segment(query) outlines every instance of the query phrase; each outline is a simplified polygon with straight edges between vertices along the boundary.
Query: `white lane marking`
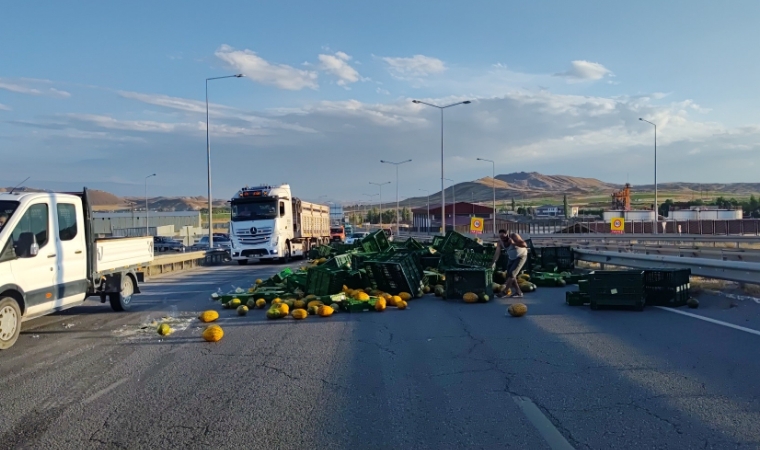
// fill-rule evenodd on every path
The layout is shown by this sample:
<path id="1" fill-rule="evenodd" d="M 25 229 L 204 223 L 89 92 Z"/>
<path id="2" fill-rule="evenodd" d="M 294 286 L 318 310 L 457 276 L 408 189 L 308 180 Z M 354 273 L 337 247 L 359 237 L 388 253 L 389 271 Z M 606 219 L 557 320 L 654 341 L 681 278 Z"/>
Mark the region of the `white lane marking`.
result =
<path id="1" fill-rule="evenodd" d="M 654 306 L 657 308 L 698 319 L 720 325 L 735 329 L 741 331 L 760 336 L 760 331 L 736 325 L 718 320 L 695 314 L 686 312 L 671 308 L 659 306 Z"/>
<path id="2" fill-rule="evenodd" d="M 92 402 L 124 383 L 128 380 L 128 378 L 124 378 L 115 382 L 103 389 L 97 392 L 91 396 L 86 399 L 82 401 L 82 404 L 88 404 Z"/>
<path id="3" fill-rule="evenodd" d="M 552 450 L 574 450 L 574 448 L 562 435 L 551 422 L 532 401 L 529 397 L 512 396 L 513 400 L 518 406 L 544 439 Z"/>

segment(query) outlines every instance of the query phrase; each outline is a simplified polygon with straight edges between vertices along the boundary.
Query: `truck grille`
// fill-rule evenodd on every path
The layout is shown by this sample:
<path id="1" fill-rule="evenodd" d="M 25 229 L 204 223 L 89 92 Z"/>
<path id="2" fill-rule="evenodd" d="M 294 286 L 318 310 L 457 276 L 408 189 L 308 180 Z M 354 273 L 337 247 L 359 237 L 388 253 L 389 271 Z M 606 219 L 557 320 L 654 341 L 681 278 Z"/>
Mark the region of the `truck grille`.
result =
<path id="1" fill-rule="evenodd" d="M 239 240 L 243 245 L 252 245 L 265 244 L 270 241 L 270 236 L 255 236 L 251 237 L 240 237 Z"/>
<path id="2" fill-rule="evenodd" d="M 265 228 L 241 229 L 235 231 L 235 233 L 242 245 L 260 245 L 269 243 L 273 229 L 270 226 Z"/>

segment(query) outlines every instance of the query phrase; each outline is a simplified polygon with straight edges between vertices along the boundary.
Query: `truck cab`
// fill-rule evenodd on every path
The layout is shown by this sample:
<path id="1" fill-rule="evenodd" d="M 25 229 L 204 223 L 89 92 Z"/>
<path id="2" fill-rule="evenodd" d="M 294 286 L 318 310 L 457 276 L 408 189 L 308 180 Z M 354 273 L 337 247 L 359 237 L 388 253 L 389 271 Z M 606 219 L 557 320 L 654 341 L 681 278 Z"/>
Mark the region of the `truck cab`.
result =
<path id="1" fill-rule="evenodd" d="M 81 304 L 89 295 L 98 295 L 104 303 L 108 297 L 113 308 L 118 311 L 129 309 L 133 293 L 139 292 L 138 283 L 143 277 L 138 267 L 153 260 L 153 237 L 94 240 L 91 233 L 90 212 L 86 189 L 80 196 L 60 193 L 0 193 L 0 350 L 10 348 L 17 340 L 22 322 Z"/>
<path id="2" fill-rule="evenodd" d="M 345 228 L 341 225 L 333 225 L 330 229 L 330 237 L 331 241 L 336 242 L 344 242 L 346 239 L 346 233 Z"/>
<path id="3" fill-rule="evenodd" d="M 329 209 L 327 205 L 320 205 L 304 202 L 292 196 L 290 185 L 284 184 L 279 186 L 264 185 L 255 187 L 245 187 L 239 191 L 231 201 L 232 214 L 229 228 L 231 244 L 230 253 L 232 258 L 242 265 L 252 260 L 266 261 L 275 260 L 287 262 L 294 257 L 304 257 L 311 246 L 327 242 L 329 238 Z"/>

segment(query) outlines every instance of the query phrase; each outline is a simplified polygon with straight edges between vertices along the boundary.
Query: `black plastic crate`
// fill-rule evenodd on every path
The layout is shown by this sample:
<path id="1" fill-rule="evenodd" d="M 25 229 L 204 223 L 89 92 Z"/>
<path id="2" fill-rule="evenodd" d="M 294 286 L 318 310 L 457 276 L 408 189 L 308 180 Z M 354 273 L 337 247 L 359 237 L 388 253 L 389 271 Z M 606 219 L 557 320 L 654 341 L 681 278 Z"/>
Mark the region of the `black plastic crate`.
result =
<path id="1" fill-rule="evenodd" d="M 644 271 L 644 283 L 645 287 L 662 287 L 673 288 L 689 284 L 690 281 L 691 269 L 648 269 Z"/>
<path id="2" fill-rule="evenodd" d="M 644 280 L 644 272 L 641 270 L 628 270 L 626 271 L 595 271 L 589 274 L 588 278 L 589 282 L 589 291 L 590 305 L 592 309 L 597 309 L 601 306 L 625 306 L 632 307 L 642 311 L 645 305 Z"/>
<path id="3" fill-rule="evenodd" d="M 690 297 L 690 281 L 691 269 L 649 269 L 644 271 L 644 286 L 645 296 L 647 304 L 659 306 L 668 306 L 673 307 L 684 306 Z"/>
<path id="4" fill-rule="evenodd" d="M 566 297 L 565 301 L 567 305 L 574 306 L 582 306 L 590 303 L 590 298 L 588 294 L 583 292 L 575 291 L 566 291 Z"/>
<path id="5" fill-rule="evenodd" d="M 446 298 L 457 299 L 461 299 L 465 293 L 472 292 L 479 295 L 481 294 L 492 295 L 493 293 L 492 285 L 493 281 L 493 270 L 481 268 L 462 268 L 460 269 L 452 269 L 446 271 L 445 276 Z"/>
<path id="6" fill-rule="evenodd" d="M 559 246 L 557 247 L 544 247 L 540 248 L 540 258 L 541 266 L 547 269 L 556 267 L 558 271 L 571 270 L 574 268 L 574 257 L 572 247 L 566 246 Z"/>
<path id="7" fill-rule="evenodd" d="M 423 255 L 418 257 L 420 264 L 423 268 L 423 269 L 432 268 L 434 269 L 438 267 L 441 259 L 441 255 Z"/>

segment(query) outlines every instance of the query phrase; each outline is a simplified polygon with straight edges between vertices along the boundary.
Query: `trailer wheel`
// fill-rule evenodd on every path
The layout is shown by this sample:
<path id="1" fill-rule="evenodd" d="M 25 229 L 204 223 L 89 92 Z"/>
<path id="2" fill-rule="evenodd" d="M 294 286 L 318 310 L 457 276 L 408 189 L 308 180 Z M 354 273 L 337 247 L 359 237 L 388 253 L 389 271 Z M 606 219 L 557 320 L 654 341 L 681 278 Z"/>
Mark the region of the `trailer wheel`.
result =
<path id="1" fill-rule="evenodd" d="M 123 274 L 121 280 L 121 290 L 117 293 L 108 293 L 111 307 L 115 311 L 128 311 L 131 307 L 131 302 L 135 289 L 133 279 L 128 274 Z"/>
<path id="2" fill-rule="evenodd" d="M 16 300 L 10 297 L 5 297 L 0 300 L 0 350 L 4 350 L 13 346 L 17 340 L 21 329 L 21 311 Z"/>
<path id="3" fill-rule="evenodd" d="M 281 258 L 281 261 L 286 264 L 291 262 L 292 253 L 291 248 L 291 244 L 289 240 L 287 243 L 286 241 L 286 251 L 285 255 Z"/>

